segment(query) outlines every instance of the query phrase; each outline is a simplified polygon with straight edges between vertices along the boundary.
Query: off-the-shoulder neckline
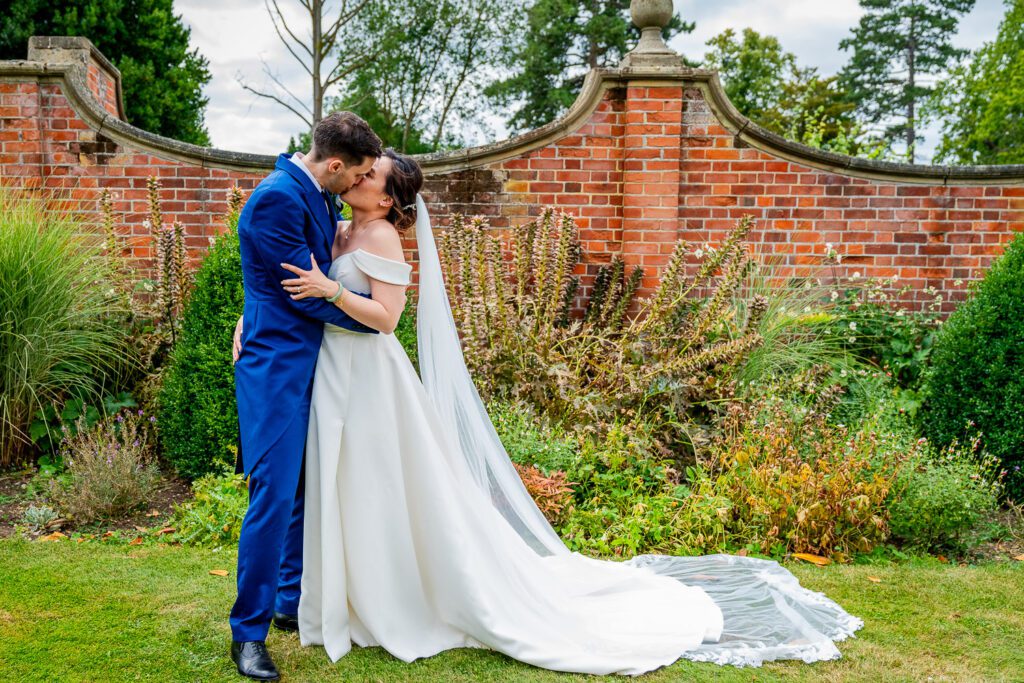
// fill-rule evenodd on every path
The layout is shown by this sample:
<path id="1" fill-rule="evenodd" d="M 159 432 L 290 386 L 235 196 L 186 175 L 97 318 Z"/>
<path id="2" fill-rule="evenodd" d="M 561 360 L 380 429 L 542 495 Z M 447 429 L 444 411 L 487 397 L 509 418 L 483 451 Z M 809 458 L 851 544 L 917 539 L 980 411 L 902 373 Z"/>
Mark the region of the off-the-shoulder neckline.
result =
<path id="1" fill-rule="evenodd" d="M 371 253 L 360 247 L 338 255 L 334 260 L 336 261 L 345 256 L 353 254 L 360 251 L 369 256 L 389 262 L 411 267 L 407 262 L 391 259 Z"/>

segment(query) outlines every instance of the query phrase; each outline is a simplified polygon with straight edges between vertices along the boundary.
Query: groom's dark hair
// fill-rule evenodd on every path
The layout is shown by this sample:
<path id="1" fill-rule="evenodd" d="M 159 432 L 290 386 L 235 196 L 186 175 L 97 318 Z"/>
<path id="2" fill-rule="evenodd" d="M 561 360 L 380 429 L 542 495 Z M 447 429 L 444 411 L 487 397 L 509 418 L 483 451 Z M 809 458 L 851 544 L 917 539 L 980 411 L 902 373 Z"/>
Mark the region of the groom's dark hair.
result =
<path id="1" fill-rule="evenodd" d="M 347 166 L 359 165 L 368 157 L 380 157 L 382 153 L 382 142 L 366 121 L 354 113 L 348 111 L 333 112 L 316 124 L 313 131 L 313 146 L 312 153 L 313 161 L 319 161 L 328 157 L 340 157 Z"/>

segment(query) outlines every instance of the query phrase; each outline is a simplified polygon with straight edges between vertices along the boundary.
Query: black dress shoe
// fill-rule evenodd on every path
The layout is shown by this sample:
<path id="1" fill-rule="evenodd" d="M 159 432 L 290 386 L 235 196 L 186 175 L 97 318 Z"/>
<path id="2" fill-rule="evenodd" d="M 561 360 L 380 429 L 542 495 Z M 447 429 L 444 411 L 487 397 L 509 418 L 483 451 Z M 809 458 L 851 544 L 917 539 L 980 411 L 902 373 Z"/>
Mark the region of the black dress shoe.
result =
<path id="1" fill-rule="evenodd" d="M 231 652 L 232 659 L 236 664 L 239 673 L 250 678 L 265 681 L 275 681 L 279 679 L 279 673 L 266 648 L 264 641 L 232 641 Z"/>
<path id="2" fill-rule="evenodd" d="M 271 623 L 277 628 L 283 631 L 298 632 L 298 622 L 297 615 L 287 615 L 279 612 L 275 612 Z"/>

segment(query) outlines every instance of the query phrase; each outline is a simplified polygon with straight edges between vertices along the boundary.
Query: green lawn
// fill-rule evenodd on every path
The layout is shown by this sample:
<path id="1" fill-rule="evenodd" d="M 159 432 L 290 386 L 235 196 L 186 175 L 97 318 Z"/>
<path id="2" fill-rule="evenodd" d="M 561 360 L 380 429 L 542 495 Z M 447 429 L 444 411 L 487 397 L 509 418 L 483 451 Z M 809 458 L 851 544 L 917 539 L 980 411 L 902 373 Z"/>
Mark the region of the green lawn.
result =
<path id="1" fill-rule="evenodd" d="M 60 542 L 43 543 L 16 539 L 0 541 L 0 668 L 4 681 L 238 681 L 227 652 L 231 637 L 226 618 L 234 597 L 235 554 L 169 546 Z M 839 645 L 844 659 L 810 665 L 794 662 L 770 664 L 755 670 L 682 662 L 641 677 L 650 681 L 768 681 L 781 680 L 850 681 L 1024 681 L 1024 563 L 951 566 L 924 560 L 902 564 L 816 567 L 803 564 L 789 566 L 805 586 L 824 592 L 866 622 L 858 636 Z M 268 644 L 287 681 L 582 681 L 591 677 L 550 672 L 523 665 L 495 652 L 467 649 L 447 652 L 406 665 L 379 648 L 356 648 L 334 666 L 321 648 L 301 648 L 296 636 L 272 632 Z M 209 575 L 211 569 L 228 569 L 229 577 Z"/>

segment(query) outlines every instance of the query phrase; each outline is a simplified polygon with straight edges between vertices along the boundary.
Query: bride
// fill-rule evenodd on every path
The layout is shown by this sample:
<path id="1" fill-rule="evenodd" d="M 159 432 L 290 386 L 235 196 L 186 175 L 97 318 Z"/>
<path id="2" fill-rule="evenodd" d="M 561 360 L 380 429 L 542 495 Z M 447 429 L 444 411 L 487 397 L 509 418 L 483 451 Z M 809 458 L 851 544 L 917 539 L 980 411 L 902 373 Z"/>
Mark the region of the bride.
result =
<path id="1" fill-rule="evenodd" d="M 361 334 L 326 324 L 315 372 L 305 458 L 305 520 L 298 624 L 301 645 L 322 644 L 333 662 L 357 646 L 380 646 L 406 663 L 457 647 L 490 648 L 537 667 L 568 672 L 638 675 L 683 659 L 750 666 L 777 659 L 825 660 L 841 657 L 834 643 L 849 636 L 863 624 L 825 596 L 802 588 L 790 572 L 773 561 L 721 554 L 693 557 L 642 555 L 623 562 L 596 560 L 568 550 L 533 502 L 501 444 L 467 371 L 445 290 L 429 216 L 419 193 L 424 176 L 412 158 L 387 150 L 364 179 L 341 196 L 353 209 L 352 223 L 338 231 L 329 273 L 284 266 L 297 276 L 281 283 L 294 299 L 315 295 L 330 298 L 349 316 L 382 332 L 378 335 Z M 419 254 L 418 342 L 421 379 L 393 332 L 403 309 L 412 267 L 404 261 L 400 232 L 414 226 Z M 370 299 L 348 290 L 372 293 Z"/>

